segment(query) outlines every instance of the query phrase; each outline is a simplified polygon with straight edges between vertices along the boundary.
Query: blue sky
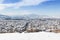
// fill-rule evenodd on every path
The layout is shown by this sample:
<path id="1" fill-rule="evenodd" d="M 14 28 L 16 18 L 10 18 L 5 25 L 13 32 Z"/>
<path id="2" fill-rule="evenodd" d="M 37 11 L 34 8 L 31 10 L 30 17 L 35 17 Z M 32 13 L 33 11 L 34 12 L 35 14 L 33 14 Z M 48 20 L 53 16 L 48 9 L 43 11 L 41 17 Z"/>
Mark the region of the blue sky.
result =
<path id="1" fill-rule="evenodd" d="M 17 15 L 21 15 L 34 14 L 44 15 L 53 16 L 60 17 L 60 0 L 1 0 L 0 3 L 0 14 L 2 14 L 12 16 Z"/>
<path id="2" fill-rule="evenodd" d="M 10 3 L 14 3 L 22 1 L 23 0 L 5 0 L 2 2 L 6 4 Z"/>

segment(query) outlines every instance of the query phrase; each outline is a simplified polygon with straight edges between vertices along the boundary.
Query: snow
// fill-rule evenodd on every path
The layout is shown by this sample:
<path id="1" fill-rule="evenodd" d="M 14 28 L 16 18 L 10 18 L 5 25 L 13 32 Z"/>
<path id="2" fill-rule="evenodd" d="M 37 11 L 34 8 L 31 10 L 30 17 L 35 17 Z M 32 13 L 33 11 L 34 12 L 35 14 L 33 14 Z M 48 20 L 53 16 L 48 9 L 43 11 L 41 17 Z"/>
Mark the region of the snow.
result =
<path id="1" fill-rule="evenodd" d="M 34 33 L 10 33 L 0 34 L 0 40 L 60 40 L 60 33 L 56 33 L 44 32 L 38 32 Z"/>

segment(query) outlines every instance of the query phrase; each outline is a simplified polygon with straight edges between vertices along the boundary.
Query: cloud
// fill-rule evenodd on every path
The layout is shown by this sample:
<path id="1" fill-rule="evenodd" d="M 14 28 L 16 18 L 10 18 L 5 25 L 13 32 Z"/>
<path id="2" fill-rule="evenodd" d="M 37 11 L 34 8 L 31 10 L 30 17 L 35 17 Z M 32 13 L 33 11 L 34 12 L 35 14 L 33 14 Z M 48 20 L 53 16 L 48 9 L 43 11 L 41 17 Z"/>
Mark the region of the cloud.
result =
<path id="1" fill-rule="evenodd" d="M 14 16 L 25 15 L 27 15 L 33 13 L 27 10 L 21 10 L 19 11 L 8 11 L 2 12 L 2 14 L 10 16 Z"/>
<path id="2" fill-rule="evenodd" d="M 24 6 L 34 6 L 46 1 L 50 1 L 48 0 L 22 0 L 21 2 L 13 3 L 3 4 L 2 2 L 5 0 L 1 0 L 0 3 L 0 10 L 2 10 L 6 8 L 13 7 L 14 8 L 18 8 Z"/>
<path id="3" fill-rule="evenodd" d="M 2 5 L 0 5 L 0 11 L 6 8 L 7 7 L 5 7 Z"/>

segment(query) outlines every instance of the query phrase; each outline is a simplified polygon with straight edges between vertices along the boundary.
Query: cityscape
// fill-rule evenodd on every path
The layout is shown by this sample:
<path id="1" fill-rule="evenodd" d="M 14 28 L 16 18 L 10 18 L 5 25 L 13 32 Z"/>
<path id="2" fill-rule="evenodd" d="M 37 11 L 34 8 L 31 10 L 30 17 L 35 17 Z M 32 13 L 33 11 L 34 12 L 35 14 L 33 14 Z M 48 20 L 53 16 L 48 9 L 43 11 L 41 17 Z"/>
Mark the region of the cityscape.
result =
<path id="1" fill-rule="evenodd" d="M 25 19 L 15 20 L 16 19 L 12 20 L 14 19 L 8 20 L 4 19 L 6 20 L 0 20 L 0 33 L 13 33 L 17 32 L 20 33 L 25 32 L 23 33 L 35 32 L 39 32 L 43 31 L 48 32 L 52 32 L 59 33 L 60 31 L 60 19 L 54 18 L 44 18 L 40 19 L 27 19 L 29 20 Z"/>
<path id="2" fill-rule="evenodd" d="M 0 0 L 0 40 L 60 40 L 60 0 Z"/>

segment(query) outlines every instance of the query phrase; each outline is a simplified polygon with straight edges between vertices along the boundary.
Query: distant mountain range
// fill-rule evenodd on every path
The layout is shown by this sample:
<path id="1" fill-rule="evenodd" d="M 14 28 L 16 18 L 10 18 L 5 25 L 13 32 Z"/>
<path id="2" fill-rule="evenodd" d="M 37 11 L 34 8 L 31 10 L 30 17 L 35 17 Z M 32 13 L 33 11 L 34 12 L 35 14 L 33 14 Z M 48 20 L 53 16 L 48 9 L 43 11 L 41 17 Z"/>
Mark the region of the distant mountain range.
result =
<path id="1" fill-rule="evenodd" d="M 0 20 L 16 20 L 27 19 L 36 19 L 47 18 L 53 18 L 55 17 L 50 17 L 46 15 L 41 15 L 33 14 L 29 14 L 29 15 L 17 16 L 10 16 L 4 15 L 0 15 Z"/>
<path id="2" fill-rule="evenodd" d="M 0 13 L 0 20 L 8 19 L 12 19 L 11 18 L 10 16 L 2 15 Z"/>
<path id="3" fill-rule="evenodd" d="M 10 18 L 13 19 L 35 19 L 44 18 L 48 18 L 48 16 L 46 15 L 40 15 L 34 14 L 30 14 L 28 15 L 18 16 L 14 16 Z"/>

